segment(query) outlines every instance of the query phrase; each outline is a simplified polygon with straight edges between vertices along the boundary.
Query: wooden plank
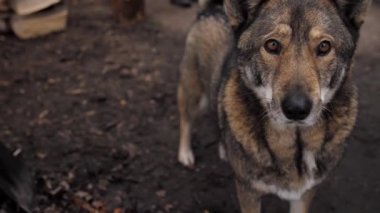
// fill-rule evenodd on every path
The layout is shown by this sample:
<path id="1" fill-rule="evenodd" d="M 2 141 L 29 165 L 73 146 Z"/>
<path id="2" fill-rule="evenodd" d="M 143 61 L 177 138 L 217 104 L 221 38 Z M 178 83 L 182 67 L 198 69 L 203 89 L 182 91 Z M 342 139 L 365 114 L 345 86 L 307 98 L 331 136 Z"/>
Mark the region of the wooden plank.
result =
<path id="1" fill-rule="evenodd" d="M 66 5 L 60 3 L 60 5 L 50 9 L 36 14 L 25 16 L 21 16 L 15 15 L 11 17 L 10 24 L 12 29 L 16 36 L 22 39 L 28 39 L 37 37 L 45 35 L 50 33 L 55 32 L 61 31 L 65 29 L 67 24 L 68 10 Z"/>
<path id="2" fill-rule="evenodd" d="M 9 0 L 10 7 L 19 15 L 26 15 L 34 13 L 47 8 L 51 6 L 60 2 L 60 0 Z"/>

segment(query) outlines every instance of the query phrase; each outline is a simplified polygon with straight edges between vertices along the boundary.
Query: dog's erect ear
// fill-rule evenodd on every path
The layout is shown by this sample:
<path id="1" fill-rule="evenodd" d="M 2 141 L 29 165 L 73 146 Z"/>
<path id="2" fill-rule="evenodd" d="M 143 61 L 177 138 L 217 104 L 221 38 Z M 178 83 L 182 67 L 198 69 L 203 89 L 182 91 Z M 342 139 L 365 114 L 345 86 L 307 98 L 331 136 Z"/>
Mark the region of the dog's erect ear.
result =
<path id="1" fill-rule="evenodd" d="M 258 4 L 264 0 L 225 0 L 224 3 L 224 9 L 229 21 L 230 25 L 235 29 L 239 27 L 245 20 L 247 20 L 250 14 Z"/>
<path id="2" fill-rule="evenodd" d="M 359 29 L 364 22 L 366 13 L 372 1 L 373 0 L 336 0 L 336 2 L 339 8 L 352 24 L 358 29 Z"/>

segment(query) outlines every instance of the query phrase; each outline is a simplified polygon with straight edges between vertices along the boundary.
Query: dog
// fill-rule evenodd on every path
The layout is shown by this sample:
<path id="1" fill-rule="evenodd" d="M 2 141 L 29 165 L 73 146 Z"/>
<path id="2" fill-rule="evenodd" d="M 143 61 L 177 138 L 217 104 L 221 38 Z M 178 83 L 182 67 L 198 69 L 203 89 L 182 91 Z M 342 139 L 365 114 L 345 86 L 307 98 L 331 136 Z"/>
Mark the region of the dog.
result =
<path id="1" fill-rule="evenodd" d="M 221 142 L 218 154 L 227 159 L 235 174 L 236 189 L 242 213 L 259 213 L 261 208 L 261 197 L 271 193 L 290 202 L 290 213 L 307 213 L 317 187 L 337 165 L 346 147 L 345 141 L 354 126 L 358 108 L 356 87 L 353 82 L 351 71 L 354 55 L 360 32 L 370 0 L 225 0 L 223 8 L 216 5 L 207 7 L 198 17 L 187 36 L 185 52 L 181 64 L 177 95 L 180 120 L 180 141 L 178 155 L 179 162 L 188 167 L 193 167 L 195 162 L 194 156 L 191 146 L 191 132 L 195 119 L 201 116 L 205 109 L 217 115 Z"/>

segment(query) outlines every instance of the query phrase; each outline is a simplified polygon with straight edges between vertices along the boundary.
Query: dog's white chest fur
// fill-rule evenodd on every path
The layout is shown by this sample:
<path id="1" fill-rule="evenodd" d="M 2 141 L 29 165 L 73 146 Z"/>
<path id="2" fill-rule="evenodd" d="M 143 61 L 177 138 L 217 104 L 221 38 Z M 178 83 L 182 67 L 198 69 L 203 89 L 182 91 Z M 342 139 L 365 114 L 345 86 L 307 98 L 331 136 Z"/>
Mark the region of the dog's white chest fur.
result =
<path id="1" fill-rule="evenodd" d="M 308 175 L 306 177 L 305 175 L 304 183 L 301 187 L 292 189 L 280 187 L 275 184 L 268 184 L 262 181 L 258 180 L 252 181 L 252 185 L 255 189 L 260 191 L 262 192 L 274 194 L 285 200 L 300 200 L 304 193 L 320 183 L 323 179 L 324 178 L 316 179 L 314 176 L 314 172 L 316 168 L 316 163 L 315 158 L 313 153 L 309 151 L 304 151 L 303 156 L 303 160 L 306 166 Z"/>

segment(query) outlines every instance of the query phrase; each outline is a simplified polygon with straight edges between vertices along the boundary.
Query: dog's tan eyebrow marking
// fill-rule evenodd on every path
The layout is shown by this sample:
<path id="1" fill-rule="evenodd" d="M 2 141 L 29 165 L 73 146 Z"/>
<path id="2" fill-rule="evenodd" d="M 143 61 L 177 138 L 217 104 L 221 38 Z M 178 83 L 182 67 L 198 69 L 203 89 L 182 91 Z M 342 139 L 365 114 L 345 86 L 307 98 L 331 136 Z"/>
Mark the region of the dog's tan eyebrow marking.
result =
<path id="1" fill-rule="evenodd" d="M 286 24 L 280 24 L 276 27 L 275 31 L 279 34 L 283 36 L 290 35 L 292 32 L 292 30 L 290 26 Z"/>
<path id="2" fill-rule="evenodd" d="M 320 40 L 324 38 L 326 38 L 332 41 L 334 40 L 333 37 L 328 34 L 320 27 L 313 27 L 310 31 L 309 35 L 311 40 Z"/>
<path id="3" fill-rule="evenodd" d="M 278 24 L 274 29 L 274 30 L 270 32 L 270 33 L 265 36 L 266 40 L 267 39 L 275 35 L 277 36 L 284 37 L 290 36 L 292 34 L 292 30 L 290 26 L 287 24 Z"/>

